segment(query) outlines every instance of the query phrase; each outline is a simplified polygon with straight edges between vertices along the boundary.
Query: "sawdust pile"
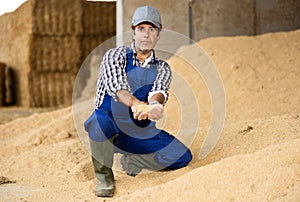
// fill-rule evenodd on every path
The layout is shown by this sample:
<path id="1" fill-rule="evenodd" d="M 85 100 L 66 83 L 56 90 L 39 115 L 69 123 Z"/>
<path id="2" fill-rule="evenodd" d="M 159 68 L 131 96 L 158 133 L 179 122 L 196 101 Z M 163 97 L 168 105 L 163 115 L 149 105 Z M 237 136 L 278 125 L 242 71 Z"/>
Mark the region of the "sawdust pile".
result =
<path id="1" fill-rule="evenodd" d="M 133 178 L 121 172 L 116 171 L 116 193 L 114 198 L 106 198 L 105 201 L 272 201 L 300 201 L 300 56 L 300 30 L 296 31 L 273 33 L 252 37 L 223 37 L 206 39 L 198 42 L 213 59 L 223 80 L 226 94 L 226 119 L 220 140 L 211 154 L 200 162 L 197 158 L 200 146 L 207 131 L 210 117 L 210 102 L 207 90 L 202 82 L 198 80 L 192 72 L 184 71 L 185 62 L 173 57 L 169 61 L 173 70 L 182 74 L 191 86 L 195 89 L 195 93 L 198 98 L 201 111 L 201 119 L 198 132 L 191 148 L 195 158 L 186 168 L 169 172 L 154 172 L 139 175 Z M 78 138 L 73 120 L 72 107 L 51 112 L 37 113 L 27 117 L 17 119 L 0 125 L 1 170 L 0 174 L 6 182 L 0 185 L 0 198 L 4 201 L 92 201 L 96 200 L 92 192 L 95 182 L 89 153 Z M 175 110 L 175 100 L 171 97 L 165 113 L 180 113 Z M 175 124 L 170 124 L 166 127 L 171 131 L 176 131 Z M 189 51 L 189 47 L 183 47 L 183 51 Z"/>

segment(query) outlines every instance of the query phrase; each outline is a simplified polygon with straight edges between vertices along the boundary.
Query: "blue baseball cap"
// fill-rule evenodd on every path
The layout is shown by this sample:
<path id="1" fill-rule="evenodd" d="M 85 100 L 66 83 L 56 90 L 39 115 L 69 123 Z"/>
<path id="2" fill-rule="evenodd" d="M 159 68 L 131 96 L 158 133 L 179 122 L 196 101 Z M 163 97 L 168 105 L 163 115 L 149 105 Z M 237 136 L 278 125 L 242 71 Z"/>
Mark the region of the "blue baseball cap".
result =
<path id="1" fill-rule="evenodd" d="M 133 26 L 137 26 L 139 24 L 143 22 L 147 22 L 151 23 L 157 27 L 158 28 L 162 27 L 161 26 L 161 17 L 159 12 L 156 8 L 149 6 L 144 6 L 136 9 L 132 18 L 132 24 Z"/>

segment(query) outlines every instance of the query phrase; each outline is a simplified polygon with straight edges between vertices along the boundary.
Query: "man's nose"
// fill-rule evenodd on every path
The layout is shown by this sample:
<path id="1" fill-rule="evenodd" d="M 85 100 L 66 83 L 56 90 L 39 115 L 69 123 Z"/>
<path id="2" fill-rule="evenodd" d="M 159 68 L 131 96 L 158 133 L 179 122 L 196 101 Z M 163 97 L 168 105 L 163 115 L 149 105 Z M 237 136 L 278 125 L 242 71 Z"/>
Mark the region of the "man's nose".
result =
<path id="1" fill-rule="evenodd" d="M 150 36 L 150 32 L 147 28 L 144 33 L 144 37 L 149 37 Z"/>

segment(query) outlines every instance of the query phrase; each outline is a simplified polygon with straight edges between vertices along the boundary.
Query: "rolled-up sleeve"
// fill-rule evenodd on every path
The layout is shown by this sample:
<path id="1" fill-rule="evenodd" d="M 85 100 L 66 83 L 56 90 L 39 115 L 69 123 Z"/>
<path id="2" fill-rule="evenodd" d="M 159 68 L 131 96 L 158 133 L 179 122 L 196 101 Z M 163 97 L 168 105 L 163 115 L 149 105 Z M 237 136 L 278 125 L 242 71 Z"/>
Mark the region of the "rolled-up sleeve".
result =
<path id="1" fill-rule="evenodd" d="M 126 62 L 126 50 L 121 48 L 116 48 L 114 49 L 110 49 L 110 50 L 106 52 L 102 61 L 100 71 L 100 75 L 99 79 L 101 79 L 104 81 L 102 82 L 105 87 L 106 92 L 111 96 L 113 97 L 113 99 L 117 101 L 116 93 L 120 90 L 126 90 L 130 91 L 130 87 L 128 82 L 127 79 L 125 70 Z"/>
<path id="2" fill-rule="evenodd" d="M 163 94 L 165 98 L 165 103 L 168 99 L 168 92 L 172 78 L 172 74 L 171 69 L 168 63 L 164 61 L 159 61 L 158 69 L 156 79 L 152 88 L 150 92 L 149 91 L 149 95 L 148 99 L 150 99 L 153 95 L 157 93 L 161 93 Z"/>

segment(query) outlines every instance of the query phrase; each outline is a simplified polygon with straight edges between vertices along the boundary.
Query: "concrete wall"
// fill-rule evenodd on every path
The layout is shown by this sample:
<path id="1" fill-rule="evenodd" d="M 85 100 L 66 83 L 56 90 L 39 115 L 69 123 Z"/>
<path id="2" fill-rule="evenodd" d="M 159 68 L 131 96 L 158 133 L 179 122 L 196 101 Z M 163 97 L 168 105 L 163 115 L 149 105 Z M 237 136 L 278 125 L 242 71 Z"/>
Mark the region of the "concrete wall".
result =
<path id="1" fill-rule="evenodd" d="M 220 0 L 193 0 L 192 7 L 193 23 L 193 39 L 197 41 L 206 37 L 221 36 L 250 35 L 255 35 L 269 32 L 286 31 L 298 29 L 300 28 L 300 0 L 232 0 L 228 1 Z"/>
<path id="2" fill-rule="evenodd" d="M 256 19 L 255 26 L 255 34 L 260 34 L 269 32 L 286 31 L 295 30 L 300 28 L 300 0 L 255 0 L 255 21 Z"/>
<path id="3" fill-rule="evenodd" d="M 192 4 L 192 11 L 193 19 L 192 23 L 193 29 L 193 40 L 197 41 L 204 38 L 218 36 L 248 35 L 254 35 L 253 28 L 254 22 L 252 18 L 254 9 L 253 0 L 232 0 L 228 1 L 220 0 L 194 0 Z"/>
<path id="4" fill-rule="evenodd" d="M 182 0 L 178 1 L 174 0 L 161 1 L 155 0 L 123 0 L 123 20 L 124 31 L 129 30 L 131 17 L 136 7 L 144 5 L 150 5 L 156 7 L 160 10 L 163 20 L 164 28 L 170 29 L 190 37 L 195 41 L 208 37 L 221 36 L 252 35 L 260 34 L 268 32 L 286 31 L 298 29 L 300 28 L 300 0 L 214 0 Z"/>
<path id="5" fill-rule="evenodd" d="M 5 63 L 12 68 L 15 73 L 15 91 L 17 104 L 28 107 L 49 107 L 67 105 L 72 104 L 72 96 L 75 78 L 80 67 L 86 56 L 96 47 L 102 42 L 116 33 L 116 4 L 113 2 L 89 2 L 82 0 L 30 0 L 26 2 L 14 12 L 0 17 L 0 26 L 5 28 L 0 30 L 0 61 Z"/>

